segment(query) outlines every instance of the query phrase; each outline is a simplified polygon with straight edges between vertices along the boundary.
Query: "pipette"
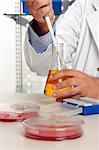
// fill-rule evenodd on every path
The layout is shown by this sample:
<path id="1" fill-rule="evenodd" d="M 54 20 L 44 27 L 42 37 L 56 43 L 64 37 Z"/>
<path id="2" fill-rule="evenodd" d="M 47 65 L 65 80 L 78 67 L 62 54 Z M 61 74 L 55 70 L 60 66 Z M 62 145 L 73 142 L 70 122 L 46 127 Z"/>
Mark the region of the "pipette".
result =
<path id="1" fill-rule="evenodd" d="M 49 30 L 51 34 L 54 45 L 57 45 L 57 41 L 54 35 L 53 29 L 51 23 L 50 16 L 49 18 L 49 13 L 47 13 L 44 17 Z"/>
<path id="2" fill-rule="evenodd" d="M 49 15 L 49 13 L 47 13 L 44 17 L 45 20 L 49 30 L 51 34 L 52 38 L 55 48 L 54 48 L 57 54 L 58 64 L 58 70 L 61 70 L 61 66 L 64 65 L 62 64 L 63 60 L 63 59 L 60 54 L 60 49 L 57 47 L 58 43 L 54 35 L 54 34 L 51 22 Z"/>

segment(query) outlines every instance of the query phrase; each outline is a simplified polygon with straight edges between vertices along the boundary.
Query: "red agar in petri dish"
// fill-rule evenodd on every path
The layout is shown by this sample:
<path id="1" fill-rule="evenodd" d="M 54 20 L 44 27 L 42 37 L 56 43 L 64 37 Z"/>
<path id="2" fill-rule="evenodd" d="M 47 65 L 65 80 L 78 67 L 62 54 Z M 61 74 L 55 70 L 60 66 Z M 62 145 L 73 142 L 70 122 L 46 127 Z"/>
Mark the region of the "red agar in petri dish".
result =
<path id="1" fill-rule="evenodd" d="M 28 118 L 35 117 L 33 116 L 38 116 L 39 106 L 33 104 L 23 103 L 24 104 L 19 104 L 7 105 L 3 105 L 3 107 L 0 107 L 0 121 L 7 122 L 22 121 Z"/>
<path id="2" fill-rule="evenodd" d="M 16 121 L 15 115 L 14 117 L 11 112 L 0 112 L 0 121 L 7 122 L 12 122 Z"/>
<path id="3" fill-rule="evenodd" d="M 48 118 L 44 120 L 44 118 L 39 118 L 39 116 L 37 120 L 37 118 L 35 119 L 28 119 L 23 122 L 23 123 L 25 126 L 25 136 L 29 138 L 41 140 L 54 140 L 59 141 L 57 140 L 73 139 L 77 138 L 81 136 L 82 136 L 83 132 L 81 127 L 82 121 L 80 120 L 78 120 L 78 118 L 73 120 L 73 117 L 63 117 L 61 118 L 61 122 L 57 120 L 57 121 L 55 120 L 51 121 L 53 120 L 48 120 Z M 63 118 L 63 122 L 62 120 Z M 66 120 L 68 121 L 65 121 Z"/>

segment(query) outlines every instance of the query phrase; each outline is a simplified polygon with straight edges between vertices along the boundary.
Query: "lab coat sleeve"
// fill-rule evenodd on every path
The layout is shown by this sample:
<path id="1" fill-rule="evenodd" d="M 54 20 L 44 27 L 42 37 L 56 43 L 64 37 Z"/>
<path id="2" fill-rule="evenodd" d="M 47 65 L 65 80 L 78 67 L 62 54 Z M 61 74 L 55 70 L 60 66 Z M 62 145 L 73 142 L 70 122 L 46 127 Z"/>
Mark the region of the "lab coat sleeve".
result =
<path id="1" fill-rule="evenodd" d="M 36 53 L 42 53 L 47 49 L 48 45 L 52 43 L 52 39 L 49 31 L 46 35 L 42 36 L 39 37 L 34 31 L 31 26 L 31 22 L 33 25 L 33 21 L 31 21 L 29 26 L 28 29 L 28 33 L 29 41 L 33 48 L 35 49 Z"/>
<path id="2" fill-rule="evenodd" d="M 49 68 L 50 63 L 51 59 L 52 52 L 51 49 L 52 46 L 50 44 L 47 49 L 47 50 L 42 53 L 37 53 L 36 51 L 30 43 L 29 40 L 29 36 L 27 32 L 26 35 L 24 45 L 24 51 L 25 57 L 27 64 L 32 72 L 35 72 L 39 75 L 45 76 L 46 75 Z M 28 33 L 28 30 L 27 31 Z"/>
<path id="3" fill-rule="evenodd" d="M 71 5 L 68 10 L 65 14 L 61 15 L 56 23 L 56 36 L 59 42 L 60 42 L 64 43 L 65 47 L 64 48 L 64 58 L 67 59 L 67 55 L 68 56 L 75 52 L 77 47 L 80 31 L 82 19 L 82 3 L 81 5 L 82 0 L 77 0 Z M 26 61 L 28 65 L 31 70 L 37 72 L 37 74 L 41 75 L 45 75 L 47 72 L 50 64 L 51 56 L 51 46 L 49 45 L 47 49 L 42 53 L 36 53 L 36 51 L 34 47 L 32 47 L 29 41 L 28 33 L 27 31 L 24 47 Z M 83 0 L 84 2 L 86 1 L 84 0 Z"/>

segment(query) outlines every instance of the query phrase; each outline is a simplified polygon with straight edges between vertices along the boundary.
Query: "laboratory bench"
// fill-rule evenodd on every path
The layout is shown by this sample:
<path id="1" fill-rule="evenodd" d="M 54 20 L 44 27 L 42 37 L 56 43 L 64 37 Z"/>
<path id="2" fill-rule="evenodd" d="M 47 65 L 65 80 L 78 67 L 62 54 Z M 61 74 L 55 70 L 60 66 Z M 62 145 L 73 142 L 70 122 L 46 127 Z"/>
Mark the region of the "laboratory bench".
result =
<path id="1" fill-rule="evenodd" d="M 0 150 L 99 150 L 99 115 L 91 115 L 83 116 L 79 115 L 80 118 L 83 119 L 84 123 L 83 128 L 83 136 L 80 137 L 72 140 L 54 141 L 47 141 L 30 139 L 25 137 L 24 134 L 24 130 L 22 122 L 0 122 Z M 51 100 L 50 98 L 45 96 L 42 94 L 0 94 L 0 103 L 5 103 L 5 102 L 9 103 L 11 102 L 16 103 L 21 102 L 19 103 L 25 102 L 34 103 L 39 105 L 40 106 L 44 106 L 48 104 L 53 103 L 54 99 L 52 98 Z"/>

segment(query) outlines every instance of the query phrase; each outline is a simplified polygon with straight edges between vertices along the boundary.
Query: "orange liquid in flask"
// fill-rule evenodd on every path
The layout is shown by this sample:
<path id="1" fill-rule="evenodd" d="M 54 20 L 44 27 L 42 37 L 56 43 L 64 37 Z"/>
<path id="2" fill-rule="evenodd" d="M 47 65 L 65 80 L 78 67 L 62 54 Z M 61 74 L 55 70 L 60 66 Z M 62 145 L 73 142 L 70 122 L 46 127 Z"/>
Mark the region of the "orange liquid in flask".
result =
<path id="1" fill-rule="evenodd" d="M 64 90 L 68 90 L 72 88 L 72 87 L 69 86 L 58 90 L 53 90 L 53 85 L 59 82 L 59 78 L 58 80 L 53 80 L 53 81 L 49 79 L 49 76 L 56 73 L 58 70 L 56 69 L 53 69 L 49 70 L 49 71 L 46 83 L 44 91 L 44 94 L 47 96 L 52 96 L 53 92 L 59 92 Z M 62 81 L 67 79 L 71 77 L 69 76 L 67 76 L 61 79 Z"/>

